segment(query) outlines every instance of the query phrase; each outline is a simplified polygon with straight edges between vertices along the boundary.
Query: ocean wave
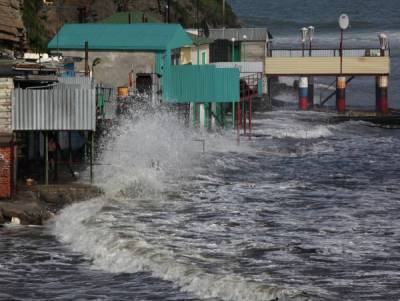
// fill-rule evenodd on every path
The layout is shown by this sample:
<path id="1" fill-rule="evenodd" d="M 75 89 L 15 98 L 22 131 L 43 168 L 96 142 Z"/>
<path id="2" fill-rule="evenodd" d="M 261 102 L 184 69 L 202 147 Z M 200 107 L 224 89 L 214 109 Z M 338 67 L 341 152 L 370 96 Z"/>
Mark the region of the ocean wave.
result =
<path id="1" fill-rule="evenodd" d="M 302 294 L 297 291 L 248 280 L 241 276 L 229 273 L 222 273 L 214 274 L 204 271 L 191 262 L 186 261 L 177 254 L 161 245 L 153 245 L 148 243 L 143 236 L 143 233 L 136 232 L 133 225 L 129 232 L 122 236 L 108 227 L 108 223 L 101 218 L 101 209 L 109 203 L 104 199 L 96 199 L 83 203 L 75 204 L 63 210 L 61 214 L 56 218 L 51 226 L 55 235 L 63 242 L 70 246 L 73 250 L 84 254 L 93 260 L 94 267 L 113 273 L 126 273 L 149 272 L 155 277 L 175 283 L 182 291 L 192 293 L 201 298 L 218 298 L 222 300 L 302 300 Z"/>

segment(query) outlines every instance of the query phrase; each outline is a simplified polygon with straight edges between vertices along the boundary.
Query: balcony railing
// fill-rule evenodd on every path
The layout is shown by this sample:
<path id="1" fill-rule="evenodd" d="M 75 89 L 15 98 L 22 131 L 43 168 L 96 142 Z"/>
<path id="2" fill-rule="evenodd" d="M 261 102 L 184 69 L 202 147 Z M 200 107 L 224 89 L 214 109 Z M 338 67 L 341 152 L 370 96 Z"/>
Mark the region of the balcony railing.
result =
<path id="1" fill-rule="evenodd" d="M 340 49 L 294 49 L 269 49 L 267 53 L 267 57 L 339 57 L 341 52 Z M 382 56 L 382 49 L 370 48 L 356 48 L 348 49 L 342 49 L 344 57 L 378 57 Z M 390 56 L 390 49 L 386 49 L 384 52 L 384 56 Z"/>

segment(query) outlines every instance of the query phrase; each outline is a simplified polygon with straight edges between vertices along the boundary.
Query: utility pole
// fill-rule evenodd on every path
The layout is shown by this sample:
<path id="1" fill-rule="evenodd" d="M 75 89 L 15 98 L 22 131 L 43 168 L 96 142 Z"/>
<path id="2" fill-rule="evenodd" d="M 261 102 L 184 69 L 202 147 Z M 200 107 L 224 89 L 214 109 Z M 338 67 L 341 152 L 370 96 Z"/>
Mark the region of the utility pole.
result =
<path id="1" fill-rule="evenodd" d="M 222 12 L 223 16 L 222 23 L 222 27 L 225 28 L 225 0 L 223 0 L 222 5 Z"/>
<path id="2" fill-rule="evenodd" d="M 199 0 L 197 0 L 196 7 L 196 26 L 199 34 Z"/>
<path id="3" fill-rule="evenodd" d="M 166 0 L 165 11 L 165 23 L 170 23 L 170 0 Z"/>

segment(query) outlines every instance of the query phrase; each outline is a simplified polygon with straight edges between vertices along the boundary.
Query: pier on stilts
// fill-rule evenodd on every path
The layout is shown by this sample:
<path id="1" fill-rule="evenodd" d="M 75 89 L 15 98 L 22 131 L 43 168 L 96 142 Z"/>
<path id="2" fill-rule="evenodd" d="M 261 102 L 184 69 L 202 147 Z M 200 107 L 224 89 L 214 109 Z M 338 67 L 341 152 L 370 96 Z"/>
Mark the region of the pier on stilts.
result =
<path id="1" fill-rule="evenodd" d="M 356 112 L 348 110 L 346 104 L 346 90 L 351 81 L 356 77 L 374 77 L 376 82 L 376 107 L 375 116 L 380 119 L 385 118 L 394 118 L 389 110 L 388 93 L 388 89 L 390 70 L 390 50 L 387 46 L 375 49 L 370 48 L 334 49 L 311 49 L 305 53 L 303 49 L 268 49 L 265 64 L 265 74 L 270 81 L 271 78 L 283 76 L 299 78 L 299 110 L 306 110 L 313 109 L 320 110 L 329 101 L 336 97 L 336 110 L 339 116 L 345 116 L 350 119 L 357 118 L 361 120 L 364 114 L 357 114 Z M 319 104 L 314 103 L 314 77 L 334 77 L 337 79 L 331 84 L 336 86 L 336 90 L 326 97 L 320 100 Z"/>

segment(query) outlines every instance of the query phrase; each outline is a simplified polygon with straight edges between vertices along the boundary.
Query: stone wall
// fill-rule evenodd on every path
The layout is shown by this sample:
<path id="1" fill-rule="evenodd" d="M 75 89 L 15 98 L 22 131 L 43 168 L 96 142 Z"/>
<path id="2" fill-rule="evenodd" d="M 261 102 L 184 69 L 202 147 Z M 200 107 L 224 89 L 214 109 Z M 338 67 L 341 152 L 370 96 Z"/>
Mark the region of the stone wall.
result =
<path id="1" fill-rule="evenodd" d="M 0 78 L 0 134 L 8 133 L 12 133 L 11 124 L 11 93 L 14 87 L 13 79 L 11 78 Z"/>

